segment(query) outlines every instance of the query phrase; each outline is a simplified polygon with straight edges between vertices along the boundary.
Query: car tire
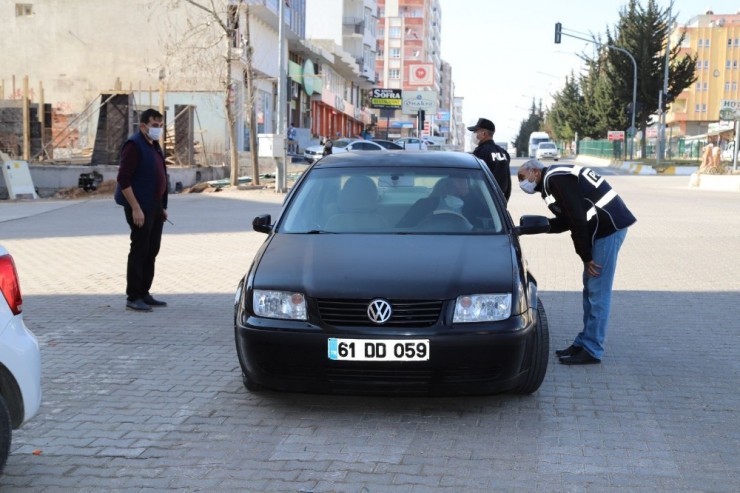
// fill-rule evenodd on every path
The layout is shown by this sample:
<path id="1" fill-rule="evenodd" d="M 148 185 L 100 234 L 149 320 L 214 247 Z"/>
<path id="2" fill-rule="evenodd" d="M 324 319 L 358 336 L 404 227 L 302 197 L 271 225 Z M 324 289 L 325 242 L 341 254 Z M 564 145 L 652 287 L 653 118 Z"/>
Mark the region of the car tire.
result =
<path id="1" fill-rule="evenodd" d="M 0 394 L 0 473 L 1 475 L 5 465 L 9 454 L 12 435 L 12 429 L 11 425 L 10 414 L 2 394 Z"/>
<path id="2" fill-rule="evenodd" d="M 513 390 L 513 393 L 520 394 L 531 394 L 538 390 L 544 379 L 547 369 L 549 354 L 549 328 L 545 309 L 538 297 L 537 300 L 537 322 L 533 334 L 531 342 L 531 349 L 528 353 L 529 357 L 529 364 L 527 373 L 520 385 Z"/>
<path id="3" fill-rule="evenodd" d="M 242 378 L 243 384 L 246 389 L 251 392 L 254 392 L 262 390 L 263 388 L 262 386 L 256 383 L 245 374 L 247 373 L 242 372 Z"/>

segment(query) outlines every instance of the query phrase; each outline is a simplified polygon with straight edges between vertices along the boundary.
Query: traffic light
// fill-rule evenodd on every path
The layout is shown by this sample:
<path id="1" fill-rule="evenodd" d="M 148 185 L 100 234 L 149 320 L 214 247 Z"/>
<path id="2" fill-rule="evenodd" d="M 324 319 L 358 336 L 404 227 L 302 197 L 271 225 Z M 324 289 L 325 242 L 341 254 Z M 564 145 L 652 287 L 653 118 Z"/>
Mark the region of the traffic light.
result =
<path id="1" fill-rule="evenodd" d="M 424 126 L 425 116 L 425 110 L 419 110 L 418 113 L 418 118 L 417 127 L 419 131 L 422 131 Z"/>
<path id="2" fill-rule="evenodd" d="M 561 42 L 562 28 L 562 24 L 558 21 L 555 25 L 555 36 L 554 40 L 555 44 L 560 44 Z"/>
<path id="3" fill-rule="evenodd" d="M 662 106 L 661 110 L 665 110 L 674 100 L 675 96 L 669 93 L 663 91 L 662 96 Z"/>

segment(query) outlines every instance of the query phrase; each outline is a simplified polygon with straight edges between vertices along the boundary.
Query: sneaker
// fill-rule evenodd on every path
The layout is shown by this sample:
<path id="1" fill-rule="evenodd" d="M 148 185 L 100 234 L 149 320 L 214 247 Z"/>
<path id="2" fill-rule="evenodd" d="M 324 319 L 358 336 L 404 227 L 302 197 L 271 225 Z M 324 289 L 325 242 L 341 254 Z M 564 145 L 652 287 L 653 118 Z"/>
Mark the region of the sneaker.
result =
<path id="1" fill-rule="evenodd" d="M 560 350 L 555 351 L 556 356 L 561 357 L 568 356 L 572 356 L 579 353 L 584 350 L 583 349 L 583 348 L 579 346 L 572 345 L 568 347 L 568 348 Z"/>
<path id="2" fill-rule="evenodd" d="M 559 358 L 559 363 L 566 365 L 579 365 L 600 364 L 601 360 L 591 355 L 588 351 L 583 350 L 571 356 L 566 356 Z"/>
<path id="3" fill-rule="evenodd" d="M 167 303 L 166 302 L 157 300 L 150 295 L 148 295 L 143 298 L 142 297 L 143 302 L 151 307 L 166 307 Z"/>
<path id="4" fill-rule="evenodd" d="M 152 307 L 145 303 L 143 299 L 137 299 L 135 300 L 127 300 L 126 305 L 126 309 L 134 311 L 145 312 L 152 312 Z"/>

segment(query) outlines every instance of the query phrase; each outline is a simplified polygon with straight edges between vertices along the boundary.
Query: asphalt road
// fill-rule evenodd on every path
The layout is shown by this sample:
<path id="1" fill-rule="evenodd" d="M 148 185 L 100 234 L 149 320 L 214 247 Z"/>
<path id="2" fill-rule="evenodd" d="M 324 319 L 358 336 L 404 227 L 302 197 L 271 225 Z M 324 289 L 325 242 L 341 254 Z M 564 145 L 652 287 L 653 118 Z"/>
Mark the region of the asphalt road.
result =
<path id="1" fill-rule="evenodd" d="M 231 191 L 171 196 L 169 212 L 174 225 L 167 224 L 152 294 L 170 304 L 145 315 L 123 310 L 128 231 L 122 212 L 110 199 L 0 203 L 0 240 L 14 255 L 21 280 L 26 324 L 39 336 L 42 352 L 44 398 L 39 414 L 14 435 L 11 455 L 1 480 L 2 492 L 103 491 L 378 492 L 622 492 L 736 492 L 740 483 L 740 321 L 740 194 L 688 189 L 688 177 L 619 175 L 606 168 L 604 173 L 639 219 L 627 236 L 618 267 L 607 351 L 600 366 L 564 367 L 552 355 L 543 387 L 533 396 L 500 395 L 464 398 L 359 397 L 247 392 L 242 385 L 233 342 L 232 309 L 234 290 L 264 238 L 249 226 L 255 214 L 277 212 L 283 197 L 270 191 Z M 552 349 L 566 347 L 581 326 L 581 265 L 567 234 L 524 237 L 525 255 L 537 277 L 549 318 Z M 510 204 L 511 215 L 548 214 L 541 200 L 515 189 Z"/>

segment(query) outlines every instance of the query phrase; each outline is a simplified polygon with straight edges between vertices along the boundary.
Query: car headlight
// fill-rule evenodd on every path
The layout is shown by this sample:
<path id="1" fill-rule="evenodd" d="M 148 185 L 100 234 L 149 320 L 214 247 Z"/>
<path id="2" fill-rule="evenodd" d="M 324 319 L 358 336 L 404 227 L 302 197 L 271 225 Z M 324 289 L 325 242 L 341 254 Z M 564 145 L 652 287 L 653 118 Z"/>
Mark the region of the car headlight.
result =
<path id="1" fill-rule="evenodd" d="M 300 320 L 307 320 L 305 296 L 301 293 L 280 291 L 260 290 L 254 290 L 253 295 L 253 307 L 255 315 L 262 317 L 283 319 Z"/>
<path id="2" fill-rule="evenodd" d="M 483 322 L 490 321 L 497 321 L 509 318 L 511 314 L 511 310 L 512 296 L 510 292 L 503 294 L 484 294 L 459 296 L 456 301 L 453 323 Z"/>

